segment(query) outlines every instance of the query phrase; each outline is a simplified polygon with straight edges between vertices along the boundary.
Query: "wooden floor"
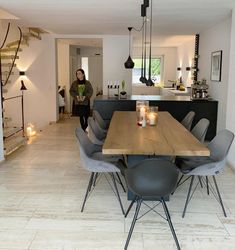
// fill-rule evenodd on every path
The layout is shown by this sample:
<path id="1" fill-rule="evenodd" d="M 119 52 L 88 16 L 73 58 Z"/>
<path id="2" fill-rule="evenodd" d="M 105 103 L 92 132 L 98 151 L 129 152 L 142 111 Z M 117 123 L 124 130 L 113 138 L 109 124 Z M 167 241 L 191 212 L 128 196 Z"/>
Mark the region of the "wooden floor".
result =
<path id="1" fill-rule="evenodd" d="M 97 250 L 123 250 L 132 217 L 133 210 L 126 219 L 123 218 L 116 198 L 110 189 L 106 180 L 101 179 L 88 201 L 84 213 L 80 212 L 82 201 L 89 177 L 89 173 L 80 167 L 78 148 L 74 134 L 74 130 L 79 123 L 75 117 L 49 126 L 35 138 L 31 144 L 22 147 L 16 152 L 9 156 L 6 161 L 0 164 L 0 250 Z M 198 188 L 190 204 L 185 219 L 180 218 L 183 208 L 189 183 L 181 186 L 171 198 L 168 204 L 175 228 L 182 250 L 230 250 L 235 249 L 235 175 L 228 167 L 226 172 L 218 177 L 218 181 L 228 215 L 228 218 L 224 217 L 220 207 L 212 196 L 207 196 L 204 188 Z M 136 250 L 164 250 L 177 249 L 166 221 L 154 213 L 149 213 L 138 221 L 131 240 L 129 249 Z M 120 190 L 121 196 L 126 210 L 129 203 L 126 199 L 126 195 Z M 144 206 L 141 212 L 145 211 Z"/>

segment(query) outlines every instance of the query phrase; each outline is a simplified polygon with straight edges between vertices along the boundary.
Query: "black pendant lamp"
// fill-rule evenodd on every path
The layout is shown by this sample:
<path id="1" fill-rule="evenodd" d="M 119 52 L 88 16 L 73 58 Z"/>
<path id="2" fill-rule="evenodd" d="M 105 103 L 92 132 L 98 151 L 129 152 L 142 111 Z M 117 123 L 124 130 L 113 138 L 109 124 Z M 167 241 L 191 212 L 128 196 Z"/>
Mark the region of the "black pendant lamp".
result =
<path id="1" fill-rule="evenodd" d="M 141 16 L 143 17 L 142 34 L 142 54 L 141 71 L 141 76 L 139 80 L 140 82 L 145 83 L 147 82 L 146 75 L 145 77 L 146 65 L 146 47 L 144 47 L 146 40 L 146 31 L 145 33 L 146 29 L 146 7 L 143 3 L 141 6 Z"/>
<path id="2" fill-rule="evenodd" d="M 151 0 L 150 15 L 150 40 L 149 55 L 149 75 L 148 79 L 146 83 L 147 86 L 153 86 L 154 84 L 154 83 L 151 78 L 152 78 L 151 75 L 151 54 L 152 44 L 151 46 L 152 40 L 152 0 Z"/>
<path id="3" fill-rule="evenodd" d="M 131 48 L 130 47 L 131 42 L 130 41 L 131 37 L 131 33 L 132 27 L 128 27 L 129 33 L 129 56 L 127 60 L 124 64 L 125 68 L 130 69 L 134 68 L 134 64 L 135 65 L 130 55 Z"/>

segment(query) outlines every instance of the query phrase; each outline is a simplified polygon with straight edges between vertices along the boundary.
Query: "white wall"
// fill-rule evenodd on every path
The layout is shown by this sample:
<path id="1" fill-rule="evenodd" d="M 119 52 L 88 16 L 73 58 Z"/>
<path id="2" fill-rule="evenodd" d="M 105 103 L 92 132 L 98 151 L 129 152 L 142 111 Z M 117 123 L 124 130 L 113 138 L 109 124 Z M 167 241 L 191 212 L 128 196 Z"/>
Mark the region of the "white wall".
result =
<path id="1" fill-rule="evenodd" d="M 198 77 L 200 81 L 204 77 L 209 85 L 209 93 L 211 97 L 219 102 L 218 107 L 218 116 L 217 129 L 218 131 L 226 127 L 226 115 L 227 103 L 228 83 L 229 67 L 230 43 L 231 17 L 213 27 L 200 33 L 199 52 L 200 57 L 199 58 L 199 73 Z M 222 62 L 222 77 L 221 82 L 210 81 L 211 59 L 211 52 L 221 50 L 223 51 Z"/>
<path id="2" fill-rule="evenodd" d="M 176 66 L 177 52 L 177 48 L 174 47 L 170 48 L 164 48 L 152 47 L 152 57 L 157 56 L 163 56 L 164 58 L 163 73 L 163 77 L 162 81 L 163 81 L 165 85 L 169 85 L 168 80 L 175 80 L 176 78 Z M 133 58 L 141 58 L 142 56 L 142 48 L 140 47 L 134 47 L 133 50 Z"/>
<path id="3" fill-rule="evenodd" d="M 175 70 L 176 70 L 177 67 L 181 67 L 181 71 L 177 71 L 177 77 L 178 79 L 181 75 L 182 77 L 182 79 L 185 86 L 190 87 L 192 83 L 193 82 L 191 78 L 192 76 L 192 72 L 190 71 L 186 71 L 186 67 L 191 67 L 193 64 L 192 60 L 194 56 L 195 41 L 194 37 L 193 39 L 181 45 L 177 48 L 177 62 Z"/>
<path id="4" fill-rule="evenodd" d="M 63 86 L 65 86 L 65 109 L 66 111 L 70 111 L 70 96 L 69 92 L 70 86 L 70 62 L 69 55 L 70 51 L 69 44 L 61 43 L 59 40 L 57 43 L 57 56 L 58 76 L 58 85 Z"/>
<path id="5" fill-rule="evenodd" d="M 130 69 L 125 69 L 124 64 L 125 60 L 126 61 L 129 54 L 129 37 L 127 36 L 104 36 L 103 39 L 103 91 L 104 95 L 107 95 L 107 85 L 108 81 L 120 81 L 125 80 L 126 84 L 125 89 L 127 93 L 127 94 L 131 94 L 132 74 L 132 70 Z"/>
<path id="6" fill-rule="evenodd" d="M 231 29 L 230 50 L 230 57 L 228 85 L 227 103 L 226 112 L 227 113 L 226 120 L 226 127 L 234 133 L 235 133 L 235 108 L 234 110 L 235 102 L 235 80 L 234 82 L 235 76 L 235 26 L 235 9 L 233 9 L 233 13 L 231 25 Z M 233 142 L 228 158 L 228 160 L 230 164 L 234 169 L 235 167 L 235 142 Z"/>

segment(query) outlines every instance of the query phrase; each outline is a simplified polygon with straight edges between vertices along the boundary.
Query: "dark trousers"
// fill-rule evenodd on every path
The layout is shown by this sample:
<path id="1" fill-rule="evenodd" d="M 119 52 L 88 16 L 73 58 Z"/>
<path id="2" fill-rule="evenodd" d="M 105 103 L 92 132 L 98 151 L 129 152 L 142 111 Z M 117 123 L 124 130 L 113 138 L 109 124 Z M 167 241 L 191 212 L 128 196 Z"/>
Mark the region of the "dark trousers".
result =
<path id="1" fill-rule="evenodd" d="M 88 120 L 89 114 L 84 114 L 86 115 L 80 115 L 80 123 L 83 130 L 85 131 L 88 126 Z"/>
<path id="2" fill-rule="evenodd" d="M 75 116 L 79 116 L 80 118 L 80 123 L 83 130 L 85 131 L 88 126 L 88 118 L 90 114 L 90 105 L 75 105 L 73 102 L 72 115 Z"/>

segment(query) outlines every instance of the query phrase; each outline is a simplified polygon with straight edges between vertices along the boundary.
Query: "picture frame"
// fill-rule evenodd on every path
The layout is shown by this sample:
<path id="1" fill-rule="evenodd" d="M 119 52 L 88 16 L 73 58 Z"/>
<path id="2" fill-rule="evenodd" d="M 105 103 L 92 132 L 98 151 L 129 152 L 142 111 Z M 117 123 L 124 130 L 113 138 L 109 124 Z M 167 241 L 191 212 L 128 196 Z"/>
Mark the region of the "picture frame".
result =
<path id="1" fill-rule="evenodd" d="M 222 65 L 222 50 L 218 50 L 220 51 L 215 51 L 211 53 L 211 81 L 215 81 L 219 82 L 221 81 Z"/>

